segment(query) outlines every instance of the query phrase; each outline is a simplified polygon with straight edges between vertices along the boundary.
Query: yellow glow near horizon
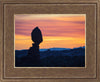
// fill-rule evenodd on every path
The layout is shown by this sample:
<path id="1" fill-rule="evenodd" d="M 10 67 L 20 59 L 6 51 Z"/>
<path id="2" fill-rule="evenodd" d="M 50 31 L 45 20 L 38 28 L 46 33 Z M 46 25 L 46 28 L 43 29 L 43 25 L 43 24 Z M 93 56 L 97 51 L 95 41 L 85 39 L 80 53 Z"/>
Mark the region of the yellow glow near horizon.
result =
<path id="1" fill-rule="evenodd" d="M 84 39 L 80 38 L 66 37 L 68 38 L 64 37 L 56 37 L 48 36 L 44 36 L 43 39 L 43 41 L 40 45 L 40 49 L 45 48 L 52 48 L 52 46 L 55 47 L 61 47 L 66 48 L 67 45 L 67 48 L 72 48 L 82 46 L 86 45 L 85 44 L 84 41 L 85 43 Z M 16 48 L 14 49 L 18 50 L 22 49 L 27 49 L 32 46 L 32 42 L 33 43 L 30 36 L 16 35 L 15 40 Z M 24 45 L 24 48 L 23 47 Z"/>

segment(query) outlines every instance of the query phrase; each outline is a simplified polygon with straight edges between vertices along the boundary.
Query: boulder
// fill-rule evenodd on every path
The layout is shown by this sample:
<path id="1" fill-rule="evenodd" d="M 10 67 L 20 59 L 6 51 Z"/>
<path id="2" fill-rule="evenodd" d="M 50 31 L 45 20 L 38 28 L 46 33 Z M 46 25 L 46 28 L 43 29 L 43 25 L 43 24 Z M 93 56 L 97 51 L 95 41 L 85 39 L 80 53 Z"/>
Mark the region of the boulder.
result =
<path id="1" fill-rule="evenodd" d="M 36 44 L 40 44 L 43 40 L 41 30 L 37 27 L 34 29 L 33 30 L 31 34 L 31 37 L 32 41 Z"/>

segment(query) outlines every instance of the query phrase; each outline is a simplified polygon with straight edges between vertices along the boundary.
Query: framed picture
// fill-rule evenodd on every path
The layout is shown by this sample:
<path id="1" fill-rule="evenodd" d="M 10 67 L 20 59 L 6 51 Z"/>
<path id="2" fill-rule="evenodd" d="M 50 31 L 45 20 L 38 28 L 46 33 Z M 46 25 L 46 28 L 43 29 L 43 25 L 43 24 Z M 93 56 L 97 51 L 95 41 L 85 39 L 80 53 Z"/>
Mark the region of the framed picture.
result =
<path id="1" fill-rule="evenodd" d="M 15 67 L 85 67 L 85 27 L 86 15 L 84 14 L 15 14 L 14 18 L 15 22 L 15 61 Z M 28 47 L 31 46 L 30 48 Z"/>
<path id="2" fill-rule="evenodd" d="M 39 1 L 33 0 L 22 0 L 18 1 L 14 0 L 6 0 L 2 1 L 2 0 L 0 2 L 0 50 L 1 48 L 0 57 L 0 78 L 1 82 L 8 81 L 13 82 L 11 81 L 17 82 L 15 81 L 23 82 L 25 81 L 30 82 L 28 81 L 45 82 L 43 81 L 49 82 L 53 81 L 60 82 L 73 82 L 71 81 L 80 82 L 99 82 L 100 80 L 100 71 L 99 73 L 100 68 L 99 61 L 100 63 L 99 48 L 100 44 L 98 43 L 100 42 L 99 35 L 100 28 L 99 27 L 99 10 L 100 12 L 99 5 L 100 4 L 99 0 L 90 0 L 92 1 L 84 0 L 75 0 L 77 1 L 71 0 L 61 0 L 63 1 L 57 0 L 52 0 L 54 1 L 46 0 Z"/>

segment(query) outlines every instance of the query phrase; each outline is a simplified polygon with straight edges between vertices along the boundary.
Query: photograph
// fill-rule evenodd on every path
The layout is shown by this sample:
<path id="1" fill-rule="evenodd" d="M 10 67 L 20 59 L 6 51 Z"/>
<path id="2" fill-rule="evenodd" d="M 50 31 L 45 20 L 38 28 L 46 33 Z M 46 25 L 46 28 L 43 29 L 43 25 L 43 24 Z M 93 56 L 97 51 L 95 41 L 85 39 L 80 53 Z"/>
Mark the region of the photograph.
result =
<path id="1" fill-rule="evenodd" d="M 85 67 L 85 59 L 86 43 L 86 21 L 86 14 L 14 14 L 14 49 L 15 51 L 14 55 L 15 67 Z"/>

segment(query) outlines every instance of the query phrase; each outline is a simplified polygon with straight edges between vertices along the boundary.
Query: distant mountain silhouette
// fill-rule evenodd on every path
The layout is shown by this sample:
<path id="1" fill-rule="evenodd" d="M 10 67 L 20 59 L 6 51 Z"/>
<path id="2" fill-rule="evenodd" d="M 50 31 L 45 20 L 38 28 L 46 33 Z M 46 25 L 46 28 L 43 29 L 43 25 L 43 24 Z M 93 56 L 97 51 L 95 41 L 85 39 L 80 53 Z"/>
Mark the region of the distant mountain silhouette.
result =
<path id="1" fill-rule="evenodd" d="M 33 61 L 30 61 L 30 63 L 25 63 L 25 61 L 27 61 L 28 58 L 26 56 L 27 56 L 28 50 L 17 50 L 15 51 L 15 60 L 17 61 L 15 62 L 16 67 L 84 67 L 85 66 L 85 47 L 72 48 L 74 49 L 58 48 L 58 51 L 57 48 L 54 49 L 54 48 L 46 49 L 44 51 L 43 50 L 42 51 L 40 50 L 40 60 L 42 62 L 38 63 L 38 65 L 35 64 L 33 64 Z M 21 58 L 26 57 L 27 59 L 24 59 L 24 60 Z M 53 50 L 52 49 L 53 49 Z M 23 61 L 22 60 L 23 60 Z M 34 61 L 35 62 L 35 61 Z"/>

